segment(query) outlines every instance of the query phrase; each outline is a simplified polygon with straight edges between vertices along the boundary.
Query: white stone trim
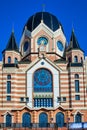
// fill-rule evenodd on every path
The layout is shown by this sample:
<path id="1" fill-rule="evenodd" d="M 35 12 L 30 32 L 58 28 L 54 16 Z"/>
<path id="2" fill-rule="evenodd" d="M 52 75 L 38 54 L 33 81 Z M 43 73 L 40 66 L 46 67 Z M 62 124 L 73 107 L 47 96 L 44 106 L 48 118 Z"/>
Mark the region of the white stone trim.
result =
<path id="1" fill-rule="evenodd" d="M 27 71 L 27 97 L 29 97 L 29 100 L 30 102 L 26 104 L 30 107 L 33 108 L 33 102 L 32 104 L 33 100 L 32 102 L 33 98 L 33 93 L 32 95 L 33 91 L 33 81 L 32 83 L 33 79 L 33 75 L 36 70 L 40 68 L 45 68 L 51 71 L 53 75 L 53 89 L 54 95 L 53 100 L 57 100 L 57 98 L 59 95 L 59 71 L 49 64 L 46 60 L 42 59 L 30 69 Z M 59 104 L 60 103 L 54 102 L 54 108 L 58 106 Z M 44 65 L 41 65 L 41 62 L 44 62 Z"/>

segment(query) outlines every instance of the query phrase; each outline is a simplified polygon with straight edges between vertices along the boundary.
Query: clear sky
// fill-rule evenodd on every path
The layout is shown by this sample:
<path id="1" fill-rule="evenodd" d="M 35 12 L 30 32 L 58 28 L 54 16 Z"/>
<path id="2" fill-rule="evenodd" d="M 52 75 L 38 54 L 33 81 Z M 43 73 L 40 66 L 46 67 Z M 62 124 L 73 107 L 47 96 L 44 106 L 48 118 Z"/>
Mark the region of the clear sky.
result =
<path id="1" fill-rule="evenodd" d="M 37 12 L 43 11 L 42 10 L 42 5 L 45 4 L 45 9 L 43 9 L 47 12 L 49 12 L 55 15 L 61 23 L 64 29 L 64 32 L 68 43 L 69 43 L 71 34 L 72 28 L 74 28 L 74 31 L 81 48 L 84 50 L 86 56 L 87 54 L 87 0 L 0 0 L 0 61 L 2 58 L 2 52 L 5 48 L 7 44 L 12 31 L 13 26 L 14 28 L 14 29 L 16 40 L 18 44 L 19 45 L 22 34 L 22 32 L 23 28 L 29 17 Z"/>

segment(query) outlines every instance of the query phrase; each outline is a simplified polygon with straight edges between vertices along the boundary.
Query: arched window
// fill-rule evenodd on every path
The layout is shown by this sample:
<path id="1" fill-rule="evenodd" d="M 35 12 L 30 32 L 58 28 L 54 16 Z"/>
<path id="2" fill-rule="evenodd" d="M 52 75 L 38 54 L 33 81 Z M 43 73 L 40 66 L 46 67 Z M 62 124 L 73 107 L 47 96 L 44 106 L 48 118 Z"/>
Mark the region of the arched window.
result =
<path id="1" fill-rule="evenodd" d="M 9 65 L 11 62 L 11 57 L 9 55 L 8 60 Z"/>
<path id="2" fill-rule="evenodd" d="M 52 73 L 48 70 L 44 68 L 42 68 L 37 70 L 36 70 L 34 74 L 34 92 L 52 92 L 53 90 L 53 86 L 52 88 L 53 83 L 52 82 Z"/>
<path id="3" fill-rule="evenodd" d="M 42 127 L 47 127 L 48 119 L 48 115 L 47 114 L 43 112 L 43 114 L 42 112 L 39 116 L 39 126 Z"/>
<path id="4" fill-rule="evenodd" d="M 64 114 L 61 112 L 60 112 L 56 114 L 56 123 L 58 127 L 63 127 L 64 125 Z"/>
<path id="5" fill-rule="evenodd" d="M 74 56 L 74 63 L 78 63 L 78 57 L 76 56 Z"/>
<path id="6" fill-rule="evenodd" d="M 7 81 L 7 94 L 10 94 L 11 92 L 11 81 Z"/>
<path id="7" fill-rule="evenodd" d="M 15 65 L 16 64 L 18 64 L 18 59 L 16 57 L 14 60 Z"/>
<path id="8" fill-rule="evenodd" d="M 80 91 L 79 84 L 79 80 L 75 80 L 75 92 L 79 92 Z"/>
<path id="9" fill-rule="evenodd" d="M 25 127 L 30 127 L 31 123 L 31 115 L 29 113 L 25 112 L 22 116 L 22 126 Z"/>
<path id="10" fill-rule="evenodd" d="M 78 79 L 79 79 L 79 75 L 77 74 L 75 74 L 75 78 Z"/>
<path id="11" fill-rule="evenodd" d="M 8 75 L 7 76 L 8 81 L 10 78 L 11 80 L 11 75 L 10 74 Z"/>
<path id="12" fill-rule="evenodd" d="M 12 116 L 9 114 L 7 114 L 6 117 L 6 127 L 11 127 L 12 120 Z"/>
<path id="13" fill-rule="evenodd" d="M 79 113 L 78 112 L 75 116 L 75 122 L 77 123 L 81 123 L 82 121 L 82 115 Z"/>

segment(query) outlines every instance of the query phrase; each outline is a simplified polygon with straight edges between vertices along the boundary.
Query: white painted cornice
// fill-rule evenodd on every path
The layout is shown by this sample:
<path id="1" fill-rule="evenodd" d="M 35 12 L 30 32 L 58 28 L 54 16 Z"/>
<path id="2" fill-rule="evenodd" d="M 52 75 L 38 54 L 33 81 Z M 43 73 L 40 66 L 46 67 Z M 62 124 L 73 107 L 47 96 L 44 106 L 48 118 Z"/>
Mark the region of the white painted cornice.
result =
<path id="1" fill-rule="evenodd" d="M 53 31 L 42 22 L 32 31 L 31 36 L 33 37 L 42 30 L 43 30 L 47 33 L 52 37 L 54 35 Z"/>
<path id="2" fill-rule="evenodd" d="M 35 58 L 37 59 L 33 61 L 35 62 L 33 62 L 27 66 L 25 71 L 26 71 L 31 68 L 35 65 L 42 61 L 48 62 L 48 64 L 52 65 L 55 69 L 61 72 L 63 70 L 54 63 L 47 58 Z"/>
<path id="3" fill-rule="evenodd" d="M 61 28 L 60 28 L 54 32 L 54 38 L 59 37 L 57 36 L 61 35 L 64 41 L 65 42 L 66 42 L 66 38 Z"/>

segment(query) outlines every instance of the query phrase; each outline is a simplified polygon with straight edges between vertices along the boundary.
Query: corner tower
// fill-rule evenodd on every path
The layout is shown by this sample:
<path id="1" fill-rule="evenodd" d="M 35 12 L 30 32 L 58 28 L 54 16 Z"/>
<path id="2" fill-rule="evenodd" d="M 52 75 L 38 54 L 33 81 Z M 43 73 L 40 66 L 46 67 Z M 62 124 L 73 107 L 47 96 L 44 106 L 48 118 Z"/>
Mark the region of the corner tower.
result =
<path id="1" fill-rule="evenodd" d="M 82 63 L 84 59 L 84 53 L 82 49 L 81 49 L 79 44 L 75 35 L 74 30 L 72 30 L 70 41 L 70 43 L 67 49 L 66 53 L 66 57 L 69 63 Z"/>
<path id="2" fill-rule="evenodd" d="M 20 62 L 20 55 L 18 47 L 15 39 L 14 32 L 12 32 L 7 45 L 5 49 L 2 53 L 3 55 L 3 64 L 17 64 L 18 62 L 19 60 Z"/>

